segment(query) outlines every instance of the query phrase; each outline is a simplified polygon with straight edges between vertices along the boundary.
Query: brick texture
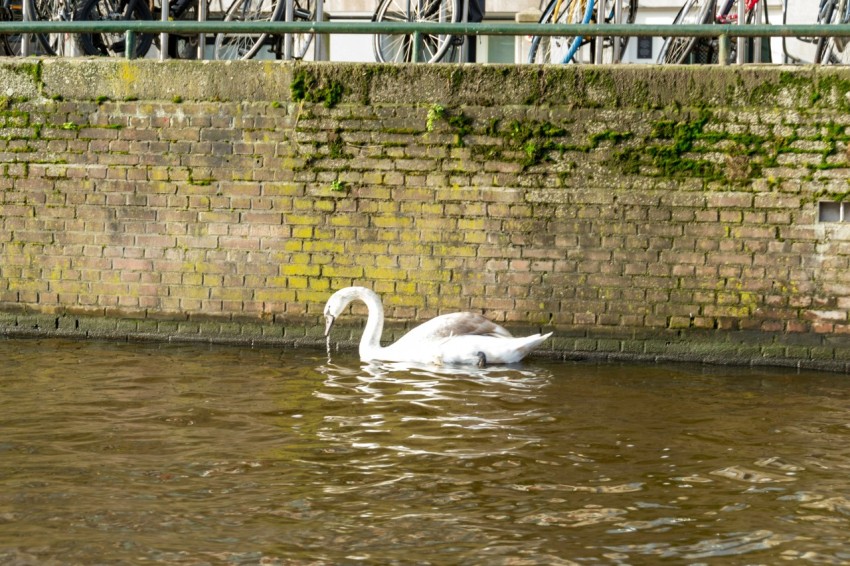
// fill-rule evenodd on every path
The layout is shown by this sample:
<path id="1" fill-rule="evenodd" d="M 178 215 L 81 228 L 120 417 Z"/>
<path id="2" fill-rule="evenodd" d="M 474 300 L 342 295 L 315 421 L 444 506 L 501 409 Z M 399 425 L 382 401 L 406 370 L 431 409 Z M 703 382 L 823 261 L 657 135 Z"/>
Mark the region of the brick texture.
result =
<path id="1" fill-rule="evenodd" d="M 475 310 L 518 331 L 555 330 L 551 348 L 558 355 L 632 359 L 681 359 L 812 366 L 846 371 L 850 362 L 850 224 L 818 222 L 818 203 L 845 199 L 850 162 L 849 71 L 718 69 L 578 69 L 384 67 L 356 65 L 235 66 L 250 78 L 276 69 L 283 84 L 306 72 L 316 90 L 340 84 L 343 95 L 334 101 L 283 90 L 246 92 L 213 91 L 172 101 L 175 86 L 157 96 L 111 79 L 117 62 L 88 62 L 105 96 L 87 96 L 72 78 L 66 87 L 55 77 L 75 73 L 74 63 L 52 62 L 32 78 L 39 90 L 0 97 L 0 326 L 5 332 L 272 342 L 319 341 L 322 304 L 336 288 L 361 284 L 382 292 L 392 334 L 410 323 L 455 310 Z M 138 61 L 139 72 L 171 81 L 175 69 Z M 182 62 L 191 77 L 216 75 L 220 64 Z M 7 62 L 0 74 L 22 71 Z"/>

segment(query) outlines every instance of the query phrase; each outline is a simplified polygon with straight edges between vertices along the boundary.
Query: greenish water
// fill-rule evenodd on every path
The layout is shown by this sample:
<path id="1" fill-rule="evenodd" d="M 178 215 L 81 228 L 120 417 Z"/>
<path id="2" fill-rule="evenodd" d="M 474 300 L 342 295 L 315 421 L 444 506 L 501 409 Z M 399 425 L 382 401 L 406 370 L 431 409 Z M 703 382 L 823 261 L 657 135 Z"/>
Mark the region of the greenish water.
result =
<path id="1" fill-rule="evenodd" d="M 328 358 L 323 351 L 39 340 L 0 340 L 0 563 L 47 564 L 653 564 L 665 559 L 668 563 L 773 564 L 785 561 L 838 564 L 850 562 L 850 385 L 845 375 L 701 366 L 592 364 L 531 360 L 518 367 L 460 371 L 361 363 L 352 353 Z"/>

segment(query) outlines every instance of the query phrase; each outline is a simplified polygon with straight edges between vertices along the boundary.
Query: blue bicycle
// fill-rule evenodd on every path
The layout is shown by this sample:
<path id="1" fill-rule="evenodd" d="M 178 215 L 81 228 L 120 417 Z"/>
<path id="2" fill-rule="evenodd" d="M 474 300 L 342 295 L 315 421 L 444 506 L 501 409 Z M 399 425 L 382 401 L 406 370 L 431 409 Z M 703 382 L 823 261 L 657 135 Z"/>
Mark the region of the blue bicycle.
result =
<path id="1" fill-rule="evenodd" d="M 594 62 L 596 57 L 597 42 L 584 36 L 566 37 L 533 36 L 528 58 L 528 63 L 553 63 Z M 592 23 L 597 21 L 599 10 L 598 1 L 604 2 L 602 11 L 605 23 L 612 23 L 617 19 L 616 4 L 622 0 L 549 0 L 538 23 L 553 24 L 567 24 Z M 618 62 L 617 55 L 624 53 L 629 37 L 604 37 L 602 44 L 602 60 L 607 63 Z M 626 0 L 621 7 L 620 23 L 634 23 L 638 7 L 638 0 Z"/>

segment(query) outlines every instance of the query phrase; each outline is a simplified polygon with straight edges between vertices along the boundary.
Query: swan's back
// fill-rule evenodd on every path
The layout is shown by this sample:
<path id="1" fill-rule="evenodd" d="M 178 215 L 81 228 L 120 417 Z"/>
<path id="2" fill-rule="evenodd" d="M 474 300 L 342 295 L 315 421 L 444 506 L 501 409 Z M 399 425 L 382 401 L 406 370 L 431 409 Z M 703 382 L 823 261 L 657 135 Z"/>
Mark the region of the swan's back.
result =
<path id="1" fill-rule="evenodd" d="M 440 340 L 454 336 L 485 336 L 507 338 L 511 338 L 512 334 L 508 330 L 479 314 L 467 312 L 459 312 L 439 316 L 421 324 L 410 331 L 399 340 L 406 340 L 425 341 Z"/>

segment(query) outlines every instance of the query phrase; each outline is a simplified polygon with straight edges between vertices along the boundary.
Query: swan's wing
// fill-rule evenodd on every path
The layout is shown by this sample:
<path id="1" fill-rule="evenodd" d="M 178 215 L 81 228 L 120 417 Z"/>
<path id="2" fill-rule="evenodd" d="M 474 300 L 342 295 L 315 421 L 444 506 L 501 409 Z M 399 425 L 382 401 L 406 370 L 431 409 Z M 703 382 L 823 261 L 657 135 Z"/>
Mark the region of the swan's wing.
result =
<path id="1" fill-rule="evenodd" d="M 509 364 L 518 362 L 550 337 L 551 333 L 543 335 L 537 334 L 529 336 L 511 338 L 469 335 L 447 338 L 439 347 L 439 357 L 442 362 L 448 364 Z"/>
<path id="2" fill-rule="evenodd" d="M 487 319 L 483 315 L 467 312 L 460 312 L 439 316 L 416 327 L 405 335 L 402 340 L 432 341 L 455 336 L 471 335 L 501 337 L 512 337 L 511 333 L 503 327 Z"/>

